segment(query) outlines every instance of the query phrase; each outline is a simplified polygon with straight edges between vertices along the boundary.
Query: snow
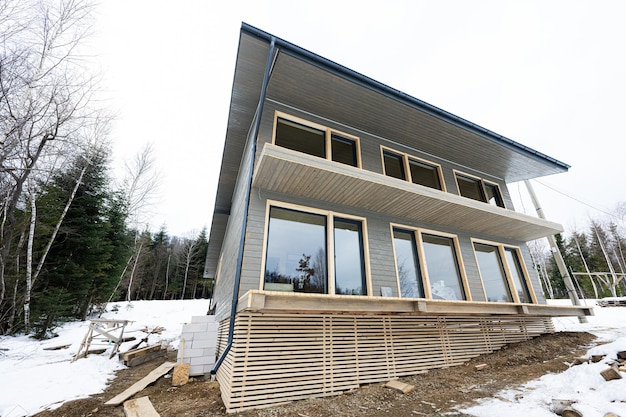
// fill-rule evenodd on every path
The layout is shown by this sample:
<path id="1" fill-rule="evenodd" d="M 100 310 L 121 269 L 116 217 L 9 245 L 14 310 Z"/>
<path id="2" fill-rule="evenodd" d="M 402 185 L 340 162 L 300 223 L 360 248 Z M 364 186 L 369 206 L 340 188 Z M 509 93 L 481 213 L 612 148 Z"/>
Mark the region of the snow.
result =
<path id="1" fill-rule="evenodd" d="M 108 359 L 108 355 L 91 355 L 87 358 L 71 361 L 89 327 L 89 321 L 69 323 L 56 330 L 59 336 L 42 342 L 26 337 L 0 337 L 0 417 L 21 417 L 31 415 L 46 409 L 53 409 L 70 400 L 87 397 L 102 391 L 115 372 L 124 367 L 116 358 Z M 606 382 L 600 374 L 619 351 L 626 351 L 626 307 L 596 307 L 594 316 L 588 317 L 588 323 L 582 324 L 575 318 L 553 318 L 557 331 L 585 331 L 595 334 L 599 339 L 598 344 L 588 350 L 587 355 L 607 355 L 601 362 L 573 366 L 561 374 L 549 374 L 513 390 L 502 390 L 494 398 L 484 399 L 477 405 L 460 411 L 478 417 L 522 417 L 554 417 L 551 407 L 553 399 L 576 400 L 573 406 L 586 417 L 600 417 L 609 412 L 626 417 L 626 378 Z M 182 326 L 193 316 L 206 314 L 209 305 L 209 300 L 186 300 L 182 301 L 142 301 L 110 303 L 102 318 L 132 320 L 124 334 L 137 336 L 137 340 L 124 343 L 120 350 L 125 351 L 146 335 L 140 329 L 152 329 L 158 326 L 166 329 L 159 335 L 150 335 L 150 345 L 159 341 L 177 349 Z M 48 351 L 43 348 L 71 344 L 67 349 Z M 556 304 L 569 304 L 568 299 L 549 302 Z M 587 305 L 595 305 L 595 301 L 586 300 Z"/>
<path id="2" fill-rule="evenodd" d="M 114 377 L 116 371 L 125 367 L 116 357 L 109 359 L 109 354 L 93 355 L 71 362 L 89 328 L 89 321 L 67 323 L 56 330 L 58 337 L 43 341 L 38 341 L 25 336 L 14 337 L 0 336 L 0 417 L 16 417 L 29 416 L 44 410 L 57 408 L 66 401 L 87 397 L 104 390 L 108 381 Z M 123 343 L 120 347 L 120 351 L 127 350 L 147 335 L 141 329 L 151 330 L 157 327 L 165 328 L 161 333 L 149 335 L 148 343 L 153 344 L 159 341 L 177 350 L 183 324 L 190 321 L 192 316 L 205 315 L 209 307 L 209 300 L 184 300 L 182 301 L 139 301 L 110 303 L 101 318 L 134 321 L 125 328 L 124 335 L 135 336 L 136 340 Z M 58 350 L 42 350 L 47 347 L 60 346 L 70 344 L 70 348 Z"/>

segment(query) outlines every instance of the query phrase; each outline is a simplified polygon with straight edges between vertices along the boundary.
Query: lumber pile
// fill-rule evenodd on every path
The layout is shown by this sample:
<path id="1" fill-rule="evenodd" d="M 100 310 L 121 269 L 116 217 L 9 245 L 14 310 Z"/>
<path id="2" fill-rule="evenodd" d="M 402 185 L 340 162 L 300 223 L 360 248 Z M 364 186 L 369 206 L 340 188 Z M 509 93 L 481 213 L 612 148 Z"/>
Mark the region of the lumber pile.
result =
<path id="1" fill-rule="evenodd" d="M 151 384 L 170 371 L 174 367 L 175 363 L 173 362 L 165 362 L 151 372 L 145 377 L 105 403 L 105 405 L 119 405 Z"/>

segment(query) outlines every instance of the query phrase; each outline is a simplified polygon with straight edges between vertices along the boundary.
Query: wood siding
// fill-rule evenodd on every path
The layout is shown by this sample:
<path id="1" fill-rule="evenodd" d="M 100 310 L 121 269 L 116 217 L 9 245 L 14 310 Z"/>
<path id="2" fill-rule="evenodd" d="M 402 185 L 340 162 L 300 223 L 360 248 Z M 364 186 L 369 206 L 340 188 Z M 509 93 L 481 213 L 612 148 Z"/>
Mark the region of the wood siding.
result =
<path id="1" fill-rule="evenodd" d="M 235 412 L 255 408 L 271 406 L 295 400 L 334 395 L 360 386 L 424 372 L 430 369 L 459 365 L 474 357 L 499 349 L 506 344 L 527 340 L 544 333 L 554 332 L 550 318 L 536 317 L 443 316 L 437 315 L 415 317 L 397 316 L 312 314 L 290 314 L 239 312 L 235 324 L 235 337 L 232 348 L 217 373 L 217 377 L 227 412 Z"/>

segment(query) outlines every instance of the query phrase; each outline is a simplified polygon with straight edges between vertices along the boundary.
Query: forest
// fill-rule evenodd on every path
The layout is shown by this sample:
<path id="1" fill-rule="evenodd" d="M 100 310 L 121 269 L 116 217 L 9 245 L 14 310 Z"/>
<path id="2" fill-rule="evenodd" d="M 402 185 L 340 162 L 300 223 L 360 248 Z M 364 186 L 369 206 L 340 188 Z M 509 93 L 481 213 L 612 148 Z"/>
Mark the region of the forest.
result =
<path id="1" fill-rule="evenodd" d="M 86 0 L 0 0 L 0 334 L 28 334 L 38 338 L 53 337 L 55 327 L 64 321 L 82 319 L 97 313 L 105 303 L 118 300 L 208 298 L 212 296 L 213 282 L 202 277 L 208 243 L 206 228 L 190 236 L 170 236 L 165 225 L 155 232 L 147 225 L 159 185 L 159 174 L 156 170 L 150 144 L 127 162 L 121 178 L 113 174 L 110 127 L 114 112 L 107 108 L 99 87 L 100 75 L 90 70 L 88 43 L 95 5 Z M 591 219 L 587 229 L 556 238 L 581 299 L 625 295 L 626 245 L 623 223 L 626 205 L 622 205 L 606 218 Z M 564 298 L 568 296 L 563 279 L 545 242 L 530 242 L 533 266 L 539 273 L 546 298 Z"/>
<path id="2" fill-rule="evenodd" d="M 38 338 L 53 337 L 55 326 L 66 320 L 82 319 L 97 312 L 104 302 L 120 300 L 206 298 L 211 296 L 211 283 L 202 277 L 208 242 L 205 229 L 184 237 L 169 235 L 165 225 L 155 233 L 150 230 L 147 220 L 156 203 L 160 177 L 156 169 L 151 145 L 147 144 L 135 157 L 125 161 L 125 171 L 116 177 L 113 173 L 110 128 L 113 115 L 100 88 L 101 75 L 90 66 L 89 40 L 94 19 L 94 4 L 84 0 L 0 0 L 0 334 L 26 333 Z"/>

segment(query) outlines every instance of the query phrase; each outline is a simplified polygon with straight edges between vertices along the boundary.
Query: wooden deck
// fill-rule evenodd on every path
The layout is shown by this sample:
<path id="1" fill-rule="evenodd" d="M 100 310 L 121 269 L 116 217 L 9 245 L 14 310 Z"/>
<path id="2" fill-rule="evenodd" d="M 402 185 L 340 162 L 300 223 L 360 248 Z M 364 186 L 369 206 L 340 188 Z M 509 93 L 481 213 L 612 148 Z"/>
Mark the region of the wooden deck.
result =
<path id="1" fill-rule="evenodd" d="M 295 400 L 334 395 L 360 386 L 424 372 L 430 369 L 459 365 L 476 356 L 494 351 L 509 343 L 523 341 L 554 330 L 550 315 L 555 312 L 547 308 L 542 316 L 537 309 L 516 307 L 516 312 L 504 309 L 498 314 L 484 307 L 469 312 L 458 309 L 455 314 L 441 312 L 446 303 L 414 304 L 414 311 L 401 313 L 389 311 L 390 307 L 382 300 L 377 311 L 370 310 L 367 314 L 359 309 L 359 299 L 353 299 L 355 311 L 350 312 L 350 303 L 340 297 L 327 297 L 326 311 L 307 311 L 306 305 L 315 306 L 314 297 L 258 291 L 251 291 L 242 297 L 240 310 L 236 317 L 233 344 L 217 375 L 228 412 L 271 406 Z M 275 309 L 280 297 L 291 296 L 290 311 Z M 584 310 L 575 308 L 554 311 L 576 315 Z M 344 301 L 333 307 L 332 300 Z"/>

